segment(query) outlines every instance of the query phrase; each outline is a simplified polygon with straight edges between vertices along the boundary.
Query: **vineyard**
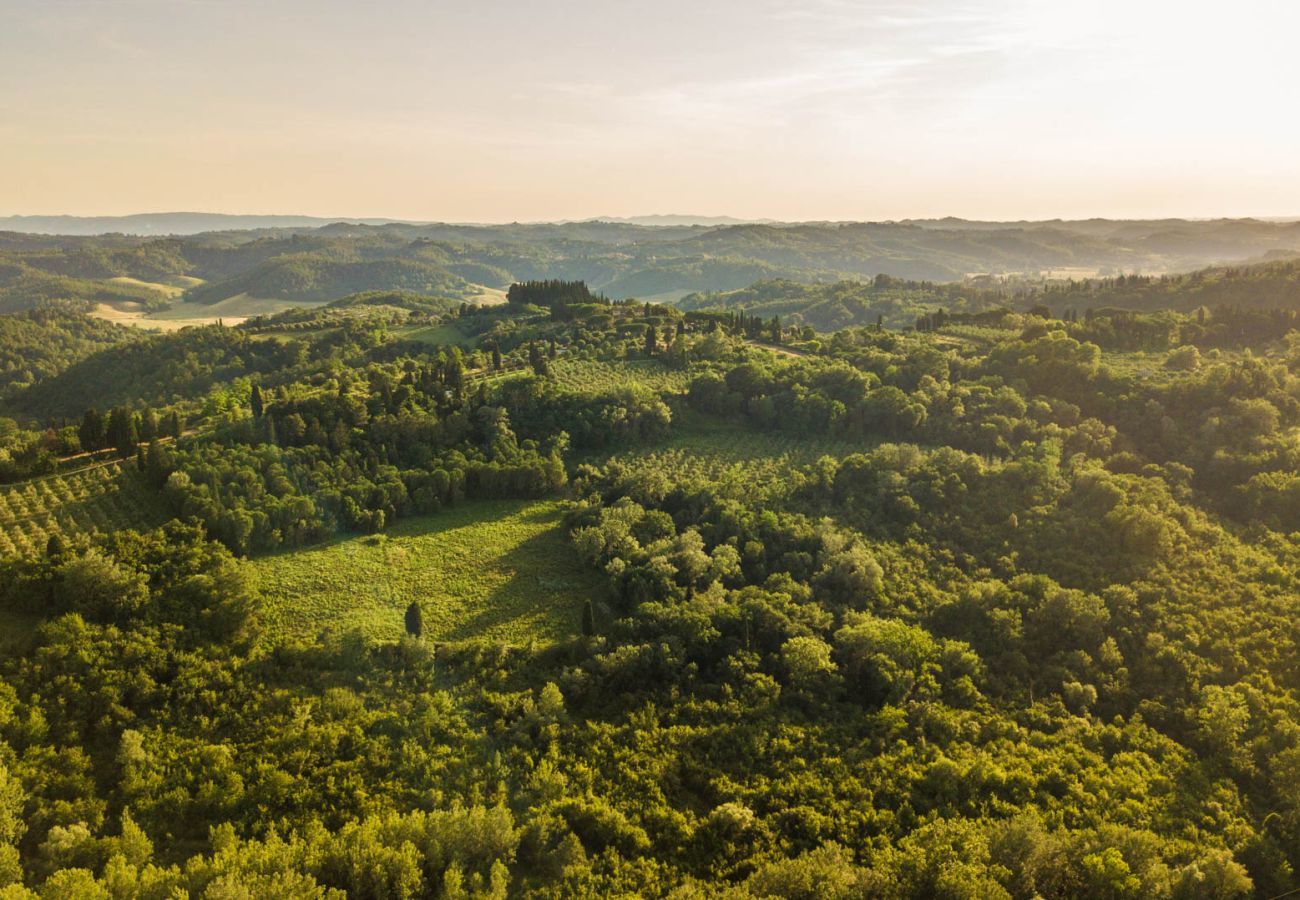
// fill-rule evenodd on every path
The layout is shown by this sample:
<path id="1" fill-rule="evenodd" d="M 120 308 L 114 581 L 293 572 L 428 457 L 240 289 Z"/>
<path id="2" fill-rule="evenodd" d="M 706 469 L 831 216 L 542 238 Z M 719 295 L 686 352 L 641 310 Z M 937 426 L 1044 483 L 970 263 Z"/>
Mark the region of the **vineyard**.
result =
<path id="1" fill-rule="evenodd" d="M 602 391 L 625 387 L 643 387 L 659 392 L 663 391 L 684 392 L 693 376 L 688 370 L 667 369 L 662 363 L 655 359 L 636 360 L 602 361 L 571 358 L 557 360 L 551 364 L 555 381 L 565 390 L 582 391 Z"/>
<path id="2" fill-rule="evenodd" d="M 160 524 L 164 519 L 160 505 L 132 469 L 120 462 L 112 462 L 0 488 L 0 557 L 33 555 L 44 552 L 49 537 L 53 534 L 107 532 L 127 528 L 146 529 Z"/>
<path id="3" fill-rule="evenodd" d="M 684 410 L 675 424 L 670 446 L 629 452 L 612 457 L 610 461 L 638 473 L 674 473 L 675 479 L 692 478 L 717 484 L 738 496 L 775 498 L 790 485 L 792 473 L 824 456 L 841 457 L 870 449 L 869 445 L 822 439 L 806 438 L 786 432 L 763 432 Z"/>

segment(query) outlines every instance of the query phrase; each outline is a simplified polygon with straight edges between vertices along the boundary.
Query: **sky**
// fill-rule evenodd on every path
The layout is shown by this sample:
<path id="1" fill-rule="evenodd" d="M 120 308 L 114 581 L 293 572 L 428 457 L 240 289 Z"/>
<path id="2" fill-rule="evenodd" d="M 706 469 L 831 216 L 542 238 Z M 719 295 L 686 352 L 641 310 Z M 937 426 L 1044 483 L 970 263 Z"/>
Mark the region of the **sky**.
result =
<path id="1" fill-rule="evenodd" d="M 0 0 L 0 214 L 111 215 L 172 210 L 496 222 L 675 213 L 797 220 L 880 220 L 951 215 L 990 219 L 1108 216 L 1300 216 L 1299 4 L 1290 0 L 1087 0 L 860 0 L 466 0 Z"/>

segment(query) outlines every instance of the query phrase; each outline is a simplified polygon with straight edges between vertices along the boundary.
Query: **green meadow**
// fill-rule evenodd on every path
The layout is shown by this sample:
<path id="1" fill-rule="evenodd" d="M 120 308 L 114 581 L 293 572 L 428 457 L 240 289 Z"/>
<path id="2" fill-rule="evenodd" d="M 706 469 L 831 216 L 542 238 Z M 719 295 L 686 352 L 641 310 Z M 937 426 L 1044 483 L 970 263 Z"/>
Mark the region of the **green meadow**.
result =
<path id="1" fill-rule="evenodd" d="M 253 561 L 264 597 L 261 615 L 268 636 L 283 635 L 311 639 L 322 632 L 358 630 L 377 640 L 397 640 L 404 632 L 404 612 L 412 600 L 421 603 L 426 638 L 438 641 L 457 641 L 476 638 L 516 645 L 553 642 L 577 634 L 584 600 L 600 596 L 601 578 L 582 566 L 560 533 L 561 507 L 556 501 L 471 501 L 429 516 L 402 520 L 383 535 L 344 537 L 319 546 L 262 557 Z"/>

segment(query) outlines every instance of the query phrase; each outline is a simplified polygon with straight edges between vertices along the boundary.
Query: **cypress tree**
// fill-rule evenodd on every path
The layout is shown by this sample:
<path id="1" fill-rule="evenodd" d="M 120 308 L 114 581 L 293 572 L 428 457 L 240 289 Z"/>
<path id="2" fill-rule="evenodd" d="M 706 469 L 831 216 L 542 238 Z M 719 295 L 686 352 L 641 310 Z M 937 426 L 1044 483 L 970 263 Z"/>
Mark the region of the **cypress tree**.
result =
<path id="1" fill-rule="evenodd" d="M 589 638 L 594 636 L 596 632 L 594 610 L 591 600 L 587 599 L 584 603 L 582 611 L 582 635 Z"/>
<path id="2" fill-rule="evenodd" d="M 254 418 L 260 419 L 264 411 L 264 402 L 262 392 L 259 385 L 254 384 L 251 391 L 250 401 L 251 411 Z"/>
<path id="3" fill-rule="evenodd" d="M 105 426 L 104 419 L 97 410 L 92 408 L 87 410 L 83 416 L 78 432 L 79 439 L 83 449 L 87 451 L 93 451 L 101 449 L 104 445 L 105 435 Z"/>
<path id="4" fill-rule="evenodd" d="M 141 440 L 146 441 L 153 441 L 158 435 L 159 426 L 157 415 L 150 407 L 142 413 L 140 419 L 139 435 Z"/>
<path id="5" fill-rule="evenodd" d="M 405 613 L 405 627 L 408 634 L 417 638 L 421 637 L 423 628 L 422 612 L 418 602 L 413 601 L 408 607 Z"/>
<path id="6" fill-rule="evenodd" d="M 108 443 L 124 456 L 133 453 L 137 442 L 136 430 L 134 417 L 130 411 L 123 407 L 117 407 L 111 411 L 108 422 L 107 437 Z"/>

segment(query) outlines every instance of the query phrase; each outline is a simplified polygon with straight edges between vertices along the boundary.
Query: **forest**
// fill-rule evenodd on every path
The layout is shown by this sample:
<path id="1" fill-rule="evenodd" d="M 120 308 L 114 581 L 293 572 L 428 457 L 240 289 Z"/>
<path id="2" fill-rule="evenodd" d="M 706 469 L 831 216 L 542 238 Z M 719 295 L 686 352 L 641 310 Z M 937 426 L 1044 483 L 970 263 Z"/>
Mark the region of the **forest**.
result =
<path id="1" fill-rule="evenodd" d="M 0 324 L 0 897 L 333 897 L 1272 898 L 1300 888 L 1300 311 L 1293 260 L 1234 264 L 1177 276 L 955 280 L 918 270 L 863 278 L 834 260 L 864 239 L 953 240 L 953 222 L 853 228 L 667 228 L 652 243 L 694 245 L 701 256 L 661 248 L 657 282 L 699 292 L 676 303 L 635 299 L 638 225 L 500 226 L 501 244 L 455 226 L 368 226 L 175 238 L 6 238 L 0 287 L 68 282 Z M 313 306 L 158 334 L 92 318 L 81 290 L 114 277 L 182 287 L 195 303 L 258 288 L 251 279 Z M 1057 232 L 1124 259 L 1101 224 Z M 699 280 L 709 265 L 743 259 L 743 281 Z M 478 302 L 490 268 L 506 303 Z M 999 239 L 972 229 L 962 246 Z"/>

